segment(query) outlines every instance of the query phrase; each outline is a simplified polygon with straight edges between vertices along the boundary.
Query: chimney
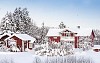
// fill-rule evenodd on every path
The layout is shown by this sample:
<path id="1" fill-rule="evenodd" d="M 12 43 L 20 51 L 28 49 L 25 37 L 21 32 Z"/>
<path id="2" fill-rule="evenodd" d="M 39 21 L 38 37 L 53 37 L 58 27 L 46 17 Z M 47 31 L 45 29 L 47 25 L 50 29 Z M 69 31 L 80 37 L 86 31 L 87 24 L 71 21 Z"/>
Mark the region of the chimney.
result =
<path id="1" fill-rule="evenodd" d="M 77 26 L 78 29 L 80 29 L 80 26 Z"/>

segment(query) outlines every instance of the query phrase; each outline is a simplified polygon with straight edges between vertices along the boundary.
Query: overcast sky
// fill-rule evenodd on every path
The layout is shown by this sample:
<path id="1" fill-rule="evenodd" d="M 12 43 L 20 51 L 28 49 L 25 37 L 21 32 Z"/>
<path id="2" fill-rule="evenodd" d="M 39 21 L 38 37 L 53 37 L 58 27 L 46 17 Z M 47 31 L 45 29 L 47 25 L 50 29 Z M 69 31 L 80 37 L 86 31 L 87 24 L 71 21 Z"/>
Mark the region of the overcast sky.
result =
<path id="1" fill-rule="evenodd" d="M 100 26 L 100 0 L 0 0 L 0 21 L 2 18 L 7 12 L 7 11 L 9 12 L 13 12 L 16 7 L 28 8 L 29 14 L 30 16 L 33 20 L 38 26 L 41 26 L 41 23 L 44 22 L 46 26 L 53 26 L 57 27 L 61 21 L 65 23 L 66 25 L 66 26 L 70 27 L 70 26 L 74 27 L 80 25 L 80 26 L 90 28 L 90 27 L 94 28 L 98 28 L 99 30 Z"/>

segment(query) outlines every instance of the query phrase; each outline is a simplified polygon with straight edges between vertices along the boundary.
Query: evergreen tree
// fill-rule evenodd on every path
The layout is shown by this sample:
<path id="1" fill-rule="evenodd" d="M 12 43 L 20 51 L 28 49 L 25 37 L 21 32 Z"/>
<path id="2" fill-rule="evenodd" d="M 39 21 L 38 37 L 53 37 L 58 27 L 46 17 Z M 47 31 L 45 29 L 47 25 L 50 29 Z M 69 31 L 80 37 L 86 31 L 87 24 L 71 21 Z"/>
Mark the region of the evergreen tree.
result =
<path id="1" fill-rule="evenodd" d="M 66 25 L 63 24 L 65 23 L 61 22 L 59 26 L 60 29 L 66 28 Z"/>
<path id="2" fill-rule="evenodd" d="M 20 33 L 24 33 L 30 35 L 38 40 L 36 41 L 38 42 L 42 42 L 42 39 L 43 41 L 45 36 L 46 36 L 48 29 L 47 27 L 44 27 L 44 23 L 41 28 L 37 27 L 35 22 L 34 24 L 32 20 L 29 16 L 29 11 L 28 13 L 27 8 L 23 8 L 23 10 L 20 6 L 19 8 L 17 8 L 13 11 L 15 12 L 10 13 L 12 12 L 8 13 L 7 11 L 7 15 L 6 13 L 5 17 L 2 18 L 1 25 L 0 26 L 1 30 L 5 32 L 5 31 L 8 32 L 8 30 L 15 33 L 19 32 Z"/>
<path id="3" fill-rule="evenodd" d="M 7 30 L 7 29 L 13 32 L 21 31 L 19 32 L 23 33 L 27 33 L 27 35 L 29 31 L 31 26 L 33 25 L 31 21 L 31 18 L 29 16 L 29 11 L 28 13 L 27 8 L 22 9 L 19 7 L 18 9 L 17 7 L 13 13 L 10 12 L 9 14 L 7 11 L 7 13 L 3 19 L 2 19 L 1 23 L 1 27 L 2 31 Z"/>

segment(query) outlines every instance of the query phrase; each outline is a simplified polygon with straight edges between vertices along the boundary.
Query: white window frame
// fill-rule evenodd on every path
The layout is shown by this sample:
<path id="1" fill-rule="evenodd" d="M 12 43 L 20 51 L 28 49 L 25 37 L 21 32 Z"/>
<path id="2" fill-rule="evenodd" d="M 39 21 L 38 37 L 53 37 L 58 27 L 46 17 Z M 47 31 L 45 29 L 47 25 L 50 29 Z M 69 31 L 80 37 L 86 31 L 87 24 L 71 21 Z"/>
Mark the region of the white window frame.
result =
<path id="1" fill-rule="evenodd" d="M 33 44 L 31 43 L 29 43 L 29 48 L 32 48 L 33 46 Z"/>
<path id="2" fill-rule="evenodd" d="M 57 39 L 57 37 L 54 37 L 54 39 Z"/>

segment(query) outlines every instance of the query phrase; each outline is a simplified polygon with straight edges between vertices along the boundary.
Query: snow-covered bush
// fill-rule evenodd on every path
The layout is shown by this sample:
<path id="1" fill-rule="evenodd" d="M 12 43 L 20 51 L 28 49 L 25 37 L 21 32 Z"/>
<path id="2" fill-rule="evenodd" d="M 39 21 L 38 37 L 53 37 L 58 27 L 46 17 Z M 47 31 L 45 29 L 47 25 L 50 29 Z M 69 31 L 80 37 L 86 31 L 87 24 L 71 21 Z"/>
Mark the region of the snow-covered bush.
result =
<path id="1" fill-rule="evenodd" d="M 3 46 L 0 47 L 0 52 L 6 52 L 7 51 L 7 47 L 3 45 Z"/>
<path id="2" fill-rule="evenodd" d="M 1 61 L 0 59 L 0 63 L 16 63 L 12 60 L 14 59 L 7 60 L 9 59 L 2 59 Z"/>
<path id="3" fill-rule="evenodd" d="M 32 62 L 34 63 L 41 63 L 41 59 L 39 57 L 35 57 L 35 61 Z"/>
<path id="4" fill-rule="evenodd" d="M 92 59 L 80 56 L 48 56 L 46 57 L 45 58 L 45 59 L 39 57 L 35 57 L 34 63 L 89 63 L 93 63 L 93 60 Z M 43 61 L 44 62 L 42 62 L 42 61 Z"/>

